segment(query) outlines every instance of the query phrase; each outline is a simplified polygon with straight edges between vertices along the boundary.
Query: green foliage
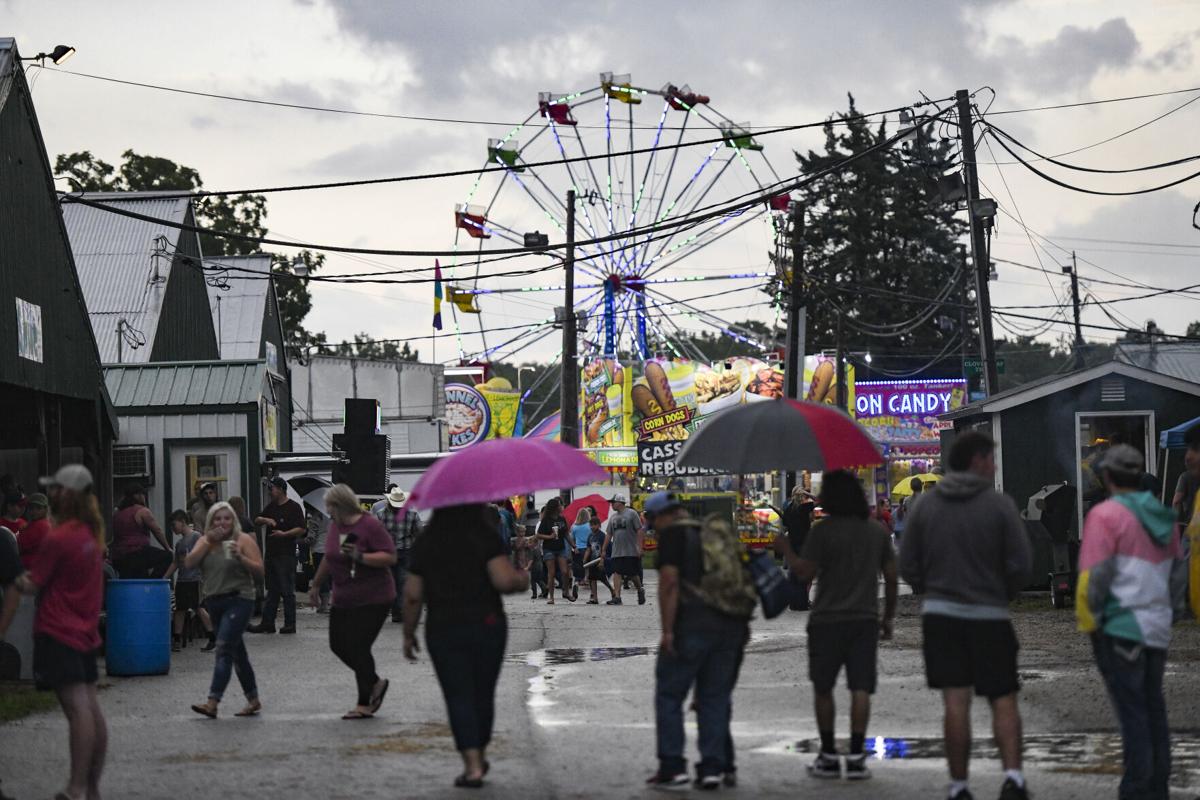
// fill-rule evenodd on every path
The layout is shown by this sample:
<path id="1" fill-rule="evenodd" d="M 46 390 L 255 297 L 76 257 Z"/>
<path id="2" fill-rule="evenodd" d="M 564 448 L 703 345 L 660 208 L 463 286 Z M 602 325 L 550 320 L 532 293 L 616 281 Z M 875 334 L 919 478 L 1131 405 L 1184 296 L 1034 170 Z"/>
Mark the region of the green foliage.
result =
<path id="1" fill-rule="evenodd" d="M 967 225 L 955 206 L 941 200 L 935 181 L 952 163 L 951 144 L 933 139 L 929 128 L 923 128 L 907 149 L 895 147 L 869 155 L 799 190 L 797 198 L 806 208 L 804 267 L 808 315 L 808 341 L 818 347 L 831 347 L 836 337 L 838 306 L 846 313 L 845 336 L 861 345 L 876 344 L 938 353 L 957 332 L 926 323 L 899 337 L 868 336 L 860 328 L 875 326 L 901 326 L 921 311 L 926 302 L 899 297 L 895 301 L 857 291 L 858 287 L 885 288 L 891 292 L 931 299 L 946 287 L 963 264 L 961 241 Z M 847 112 L 837 114 L 825 127 L 825 152 L 796 153 L 800 172 L 810 174 L 829 168 L 855 153 L 866 151 L 890 136 L 885 122 L 873 127 L 869 120 L 851 119 L 859 114 L 851 95 Z M 955 289 L 947 300 L 960 301 L 964 292 Z"/>
<path id="2" fill-rule="evenodd" d="M 1064 339 L 1057 343 L 1052 343 L 1036 340 L 1030 337 L 1019 337 L 1011 341 L 1003 339 L 996 341 L 997 357 L 1005 360 L 1005 372 L 999 376 L 1001 391 L 1013 388 L 1053 375 L 1072 371 L 1074 358 L 1070 340 Z M 1085 343 L 1083 350 L 1084 366 L 1091 366 L 1112 360 L 1114 345 L 1106 343 Z"/>
<path id="3" fill-rule="evenodd" d="M 1188 338 L 1200 338 L 1200 321 L 1194 321 L 1188 325 L 1185 334 Z"/>
<path id="4" fill-rule="evenodd" d="M 394 341 L 377 341 L 365 333 L 354 334 L 353 342 L 345 342 L 320 349 L 321 352 L 350 357 L 384 360 L 395 360 L 415 362 L 419 360 L 419 353 L 410 347 L 409 342 L 404 342 L 401 347 Z"/>

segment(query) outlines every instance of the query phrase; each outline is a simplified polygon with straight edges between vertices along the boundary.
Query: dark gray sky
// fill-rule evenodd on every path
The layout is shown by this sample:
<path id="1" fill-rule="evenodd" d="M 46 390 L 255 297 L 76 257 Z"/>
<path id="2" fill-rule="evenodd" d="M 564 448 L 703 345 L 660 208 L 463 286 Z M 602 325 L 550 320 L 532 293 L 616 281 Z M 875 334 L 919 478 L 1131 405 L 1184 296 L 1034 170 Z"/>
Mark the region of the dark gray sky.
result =
<path id="1" fill-rule="evenodd" d="M 863 111 L 887 108 L 987 85 L 997 92 L 993 111 L 1192 87 L 1200 8 L 1188 2 L 865 2 L 635 3 L 629 2 L 389 3 L 360 0 L 193 4 L 0 2 L 6 29 L 27 55 L 65 41 L 79 49 L 67 69 L 199 90 L 372 111 L 485 120 L 501 124 L 457 125 L 349 117 L 183 97 L 33 70 L 35 101 L 50 154 L 87 149 L 113 162 L 125 148 L 166 156 L 199 169 L 210 188 L 233 188 L 480 167 L 489 136 L 502 136 L 536 109 L 537 91 L 567 92 L 595 87 L 599 71 L 630 72 L 635 85 L 687 84 L 712 97 L 712 109 L 758 127 L 817 121 L 842 108 L 850 91 Z M 1117 280 L 1109 271 L 1164 287 L 1189 284 L 1196 249 L 1089 241 L 1098 239 L 1200 246 L 1190 213 L 1200 194 L 1189 183 L 1172 191 L 1135 198 L 1097 198 L 1052 187 L 1016 165 L 980 167 L 986 190 L 1033 230 L 1081 256 L 1081 276 Z M 454 245 L 453 206 L 470 194 L 473 180 L 467 179 L 277 196 L 270 200 L 271 233 L 312 241 L 394 248 L 446 248 Z M 319 288 L 311 325 L 341 339 L 361 330 L 383 338 L 429 334 L 430 287 L 358 287 Z M 1178 95 L 1125 103 L 997 117 L 996 121 L 1044 152 L 1059 153 L 1094 144 L 1181 105 L 1196 95 Z M 1185 156 L 1192 149 L 1199 102 L 1141 131 L 1069 157 L 1089 166 L 1129 166 Z M 674 277 L 762 270 L 771 235 L 765 220 L 758 220 L 662 273 Z M 1066 296 L 1064 279 L 1001 264 L 992 297 L 997 305 L 1038 304 Z M 562 296 L 548 292 L 483 298 L 485 326 L 499 327 L 543 320 Z M 1050 244 L 1035 249 L 1018 223 L 1002 215 L 993 255 L 1054 270 L 1070 256 Z M 1152 317 L 1175 333 L 1200 316 L 1192 299 L 1158 299 L 1117 304 L 1113 310 L 1139 324 Z M 499 194 L 494 217 L 516 230 L 553 227 L 515 186 Z M 764 155 L 782 177 L 795 167 L 792 150 L 818 144 L 816 133 L 764 138 Z M 1103 189 L 1138 188 L 1187 173 L 1186 168 L 1131 176 L 1065 175 L 1077 183 Z M 736 164 L 713 186 L 709 202 L 753 190 L 755 178 Z M 603 105 L 594 103 L 577 111 L 590 152 L 604 149 Z M 416 264 L 392 259 L 331 257 L 328 272 L 361 272 Z M 648 144 L 663 104 L 653 97 L 634 111 L 639 145 Z M 696 301 L 698 307 L 718 310 L 764 298 L 750 290 Z M 674 298 L 696 297 L 749 282 L 662 286 Z M 564 171 L 540 171 L 548 197 L 564 194 L 571 181 Z M 680 172 L 698 167 L 708 147 L 681 150 Z M 1093 285 L 1087 290 L 1102 299 L 1138 294 L 1137 290 Z M 734 309 L 721 316 L 772 320 L 770 310 Z M 549 358 L 558 351 L 549 339 L 521 354 Z M 550 158 L 554 143 L 545 135 L 527 155 Z M 981 162 L 1011 160 L 994 145 L 980 150 Z M 459 354 L 453 341 L 438 344 L 439 361 Z M 615 179 L 633 196 L 633 182 L 618 168 Z M 1085 321 L 1110 324 L 1098 310 L 1088 310 Z M 479 350 L 478 336 L 466 336 L 464 350 Z M 770 172 L 751 158 L 758 183 Z M 704 327 L 692 318 L 677 318 L 683 327 Z M 491 194 L 486 180 L 472 199 Z"/>

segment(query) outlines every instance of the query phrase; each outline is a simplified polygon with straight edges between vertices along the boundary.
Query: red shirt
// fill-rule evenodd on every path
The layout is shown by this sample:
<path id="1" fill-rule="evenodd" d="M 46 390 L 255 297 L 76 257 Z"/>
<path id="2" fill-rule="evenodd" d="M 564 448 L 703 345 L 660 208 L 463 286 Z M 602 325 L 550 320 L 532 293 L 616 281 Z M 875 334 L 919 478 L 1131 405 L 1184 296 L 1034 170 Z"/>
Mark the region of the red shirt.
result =
<path id="1" fill-rule="evenodd" d="M 0 526 L 8 528 L 14 535 L 22 532 L 26 527 L 28 523 L 23 518 L 11 519 L 0 517 Z"/>
<path id="2" fill-rule="evenodd" d="M 78 651 L 89 652 L 99 649 L 101 642 L 98 626 L 103 590 L 102 551 L 92 530 L 80 521 L 70 520 L 54 528 L 43 538 L 31 574 L 32 581 L 39 587 L 39 598 L 34 627 L 35 634 L 45 634 Z"/>
<path id="3" fill-rule="evenodd" d="M 48 519 L 44 518 L 30 522 L 17 538 L 19 553 L 22 562 L 27 570 L 32 570 L 34 561 L 44 539 L 51 531 Z"/>

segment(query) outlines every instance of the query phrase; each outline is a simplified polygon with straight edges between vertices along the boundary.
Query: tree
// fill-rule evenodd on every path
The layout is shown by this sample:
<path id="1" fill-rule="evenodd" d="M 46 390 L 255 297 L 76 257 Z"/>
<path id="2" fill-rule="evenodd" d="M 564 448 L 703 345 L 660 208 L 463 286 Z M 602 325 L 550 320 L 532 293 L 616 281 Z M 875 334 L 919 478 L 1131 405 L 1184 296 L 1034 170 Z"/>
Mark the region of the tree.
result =
<path id="1" fill-rule="evenodd" d="M 331 352 L 335 354 L 350 357 L 384 360 L 395 360 L 416 362 L 419 358 L 418 352 L 410 348 L 409 342 L 403 342 L 401 347 L 393 340 L 378 341 L 374 339 L 365 333 L 354 334 L 353 342 L 343 342 L 331 348 L 319 348 L 323 352 Z"/>
<path id="2" fill-rule="evenodd" d="M 1188 339 L 1200 338 L 1200 321 L 1194 321 L 1188 325 L 1185 335 Z"/>
<path id="3" fill-rule="evenodd" d="M 967 225 L 939 195 L 936 180 L 952 163 L 949 142 L 933 140 L 928 127 L 921 129 L 907 150 L 895 147 L 867 155 L 846 166 L 837 166 L 846 158 L 874 147 L 890 136 L 885 121 L 872 128 L 872 122 L 859 118 L 852 95 L 847 110 L 826 123 L 824 152 L 796 153 L 801 173 L 810 174 L 833 168 L 832 173 L 801 188 L 796 199 L 807 208 L 804 241 L 809 342 L 819 348 L 834 346 L 840 309 L 844 314 L 844 342 L 939 353 L 959 332 L 919 319 L 927 306 L 948 289 L 946 302 L 961 303 L 964 295 L 959 282 L 966 268 L 960 242 Z M 973 313 L 968 315 L 968 336 L 975 327 Z M 945 313 L 958 320 L 957 307 Z M 882 337 L 881 332 L 901 334 Z"/>

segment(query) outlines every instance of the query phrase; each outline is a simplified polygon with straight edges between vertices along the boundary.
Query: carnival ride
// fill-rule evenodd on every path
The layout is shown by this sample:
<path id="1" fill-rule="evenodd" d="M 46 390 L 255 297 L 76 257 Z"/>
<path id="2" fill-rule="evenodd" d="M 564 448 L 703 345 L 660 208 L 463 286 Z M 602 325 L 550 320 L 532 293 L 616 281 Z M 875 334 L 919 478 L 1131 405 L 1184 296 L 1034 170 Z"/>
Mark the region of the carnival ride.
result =
<path id="1" fill-rule="evenodd" d="M 562 322 L 564 310 L 509 331 L 502 341 L 489 343 L 489 298 L 502 296 L 535 314 L 550 311 L 564 288 L 560 279 L 541 284 L 488 277 L 488 248 L 498 241 L 533 248 L 566 239 L 568 190 L 575 190 L 576 206 L 575 313 L 580 322 L 580 356 L 643 360 L 659 355 L 704 359 L 679 321 L 686 316 L 757 349 L 752 335 L 692 301 L 673 297 L 672 286 L 699 281 L 742 282 L 734 291 L 764 286 L 776 273 L 715 267 L 703 272 L 675 268 L 743 228 L 753 246 L 735 251 L 761 253 L 770 248 L 781 216 L 788 210 L 788 194 L 770 194 L 780 179 L 748 122 L 737 123 L 714 108 L 709 96 L 669 83 L 656 90 L 636 86 L 629 75 L 602 73 L 597 86 L 567 93 L 541 92 L 535 110 L 503 136 L 486 139 L 486 162 L 454 210 L 455 256 L 445 270 L 461 363 L 506 360 L 550 335 Z M 698 213 L 729 200 L 762 195 L 765 202 L 739 212 L 705 219 Z M 546 258 L 562 259 L 562 251 L 545 251 Z M 464 341 L 479 342 L 479 349 L 468 349 Z M 712 143 L 689 146 L 700 139 Z"/>

